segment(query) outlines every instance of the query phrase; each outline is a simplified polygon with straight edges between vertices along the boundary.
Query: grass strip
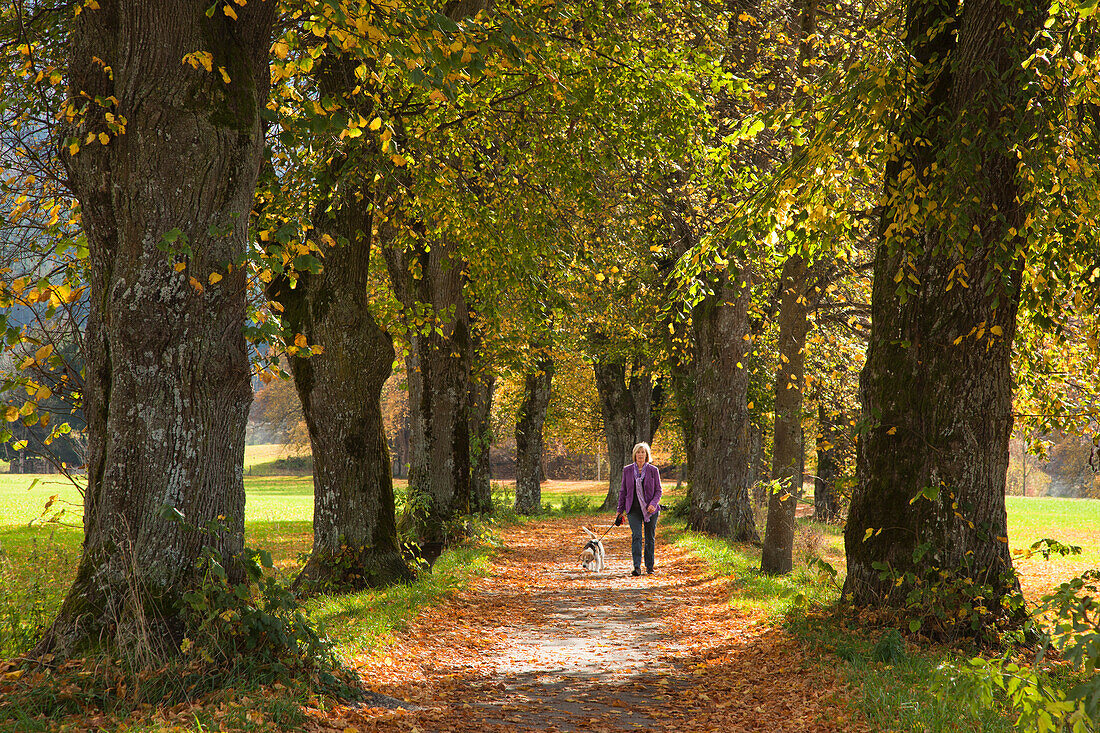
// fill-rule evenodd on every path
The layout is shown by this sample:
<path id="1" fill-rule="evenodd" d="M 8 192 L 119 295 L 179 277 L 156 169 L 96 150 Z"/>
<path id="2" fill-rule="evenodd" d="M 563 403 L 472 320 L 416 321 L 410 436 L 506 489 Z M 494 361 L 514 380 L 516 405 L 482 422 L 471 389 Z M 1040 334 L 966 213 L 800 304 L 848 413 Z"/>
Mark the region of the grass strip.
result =
<path id="1" fill-rule="evenodd" d="M 838 611 L 839 589 L 827 575 L 798 560 L 792 573 L 774 578 L 759 573 L 760 549 L 747 544 L 734 543 L 685 530 L 681 524 L 671 522 L 665 527 L 674 533 L 674 544 L 705 560 L 713 573 L 730 578 L 730 605 L 743 613 L 756 612 L 782 625 L 803 644 L 812 648 L 823 665 L 838 669 L 852 691 L 847 703 L 875 730 L 903 733 L 956 733 L 964 731 L 1007 733 L 1013 726 L 1000 709 L 989 709 L 973 714 L 957 709 L 950 699 L 939 699 L 933 691 L 938 677 L 937 666 L 946 661 L 957 661 L 971 656 L 959 650 L 936 646 L 917 646 L 906 641 L 895 629 L 868 629 L 859 626 L 859 619 L 846 617 Z"/>

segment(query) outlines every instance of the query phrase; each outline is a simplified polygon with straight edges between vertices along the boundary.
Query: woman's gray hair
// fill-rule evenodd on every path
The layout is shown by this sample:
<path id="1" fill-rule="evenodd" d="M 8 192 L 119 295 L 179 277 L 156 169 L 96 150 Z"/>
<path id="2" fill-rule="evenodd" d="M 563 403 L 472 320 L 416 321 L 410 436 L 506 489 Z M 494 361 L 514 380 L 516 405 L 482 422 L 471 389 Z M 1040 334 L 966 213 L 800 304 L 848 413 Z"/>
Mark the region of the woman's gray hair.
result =
<path id="1" fill-rule="evenodd" d="M 638 449 L 641 448 L 645 450 L 647 458 L 647 462 L 652 462 L 652 450 L 648 443 L 644 442 L 640 442 L 635 444 L 631 452 L 631 460 L 633 461 Z"/>

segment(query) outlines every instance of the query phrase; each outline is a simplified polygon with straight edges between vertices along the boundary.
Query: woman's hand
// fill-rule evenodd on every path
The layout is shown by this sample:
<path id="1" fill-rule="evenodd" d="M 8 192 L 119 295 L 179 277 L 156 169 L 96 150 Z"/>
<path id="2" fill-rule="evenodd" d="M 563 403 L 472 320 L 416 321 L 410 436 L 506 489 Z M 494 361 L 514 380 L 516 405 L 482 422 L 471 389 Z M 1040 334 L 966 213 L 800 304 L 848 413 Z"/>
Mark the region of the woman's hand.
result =
<path id="1" fill-rule="evenodd" d="M 623 522 L 624 514 L 621 512 L 617 514 L 614 522 L 615 526 L 621 526 L 622 522 Z"/>
<path id="2" fill-rule="evenodd" d="M 651 514 L 655 513 L 657 510 L 657 505 L 655 504 L 650 504 L 648 508 L 648 512 Z"/>

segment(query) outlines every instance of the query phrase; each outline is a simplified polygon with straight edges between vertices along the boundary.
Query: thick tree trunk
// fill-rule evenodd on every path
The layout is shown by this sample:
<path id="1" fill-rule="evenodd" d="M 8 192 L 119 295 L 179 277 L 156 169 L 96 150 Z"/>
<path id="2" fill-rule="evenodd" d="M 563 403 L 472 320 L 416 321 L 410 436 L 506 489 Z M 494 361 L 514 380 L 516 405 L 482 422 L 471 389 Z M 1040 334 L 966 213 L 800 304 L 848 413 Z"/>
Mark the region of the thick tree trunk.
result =
<path id="1" fill-rule="evenodd" d="M 807 268 L 802 257 L 796 254 L 788 258 L 781 275 L 781 300 L 779 318 L 779 361 L 775 384 L 775 422 L 772 472 L 780 487 L 771 493 L 760 569 L 767 574 L 787 574 L 793 567 L 793 546 L 797 501 L 802 492 L 804 455 L 801 422 L 806 338 L 809 328 L 807 295 L 805 291 Z"/>
<path id="2" fill-rule="evenodd" d="M 843 438 L 846 416 L 844 410 L 834 415 L 823 403 L 818 406 L 818 430 L 816 447 L 817 457 L 817 467 L 814 481 L 815 519 L 823 523 L 836 519 L 839 509 L 837 485 L 842 471 L 840 442 Z"/>
<path id="3" fill-rule="evenodd" d="M 313 216 L 313 226 L 320 237 L 327 235 L 335 244 L 325 251 L 321 273 L 301 272 L 294 287 L 285 275 L 273 280 L 268 293 L 284 307 L 286 325 L 296 334 L 304 334 L 310 347 L 321 346 L 322 352 L 311 356 L 299 349 L 289 360 L 309 433 L 314 465 L 314 537 L 312 555 L 296 581 L 298 586 L 309 590 L 346 591 L 411 579 L 412 574 L 402 558 L 397 535 L 390 457 L 382 421 L 381 400 L 383 385 L 391 373 L 394 354 L 392 339 L 376 322 L 367 299 L 373 220 L 368 203 L 376 198 L 368 183 L 359 183 L 358 158 L 365 151 L 352 149 L 333 157 L 319 184 L 323 188 Z M 357 84 L 353 63 L 324 60 L 317 69 L 319 87 L 330 95 L 345 95 Z M 369 107 L 358 111 L 369 115 Z"/>
<path id="4" fill-rule="evenodd" d="M 472 377 L 471 392 L 470 423 L 471 459 L 473 463 L 471 483 L 471 512 L 491 513 L 493 509 L 490 450 L 493 438 L 490 421 L 490 415 L 496 383 L 496 376 L 491 371 L 481 371 Z"/>
<path id="5" fill-rule="evenodd" d="M 551 385 L 555 364 L 549 354 L 541 354 L 534 372 L 527 374 L 525 378 L 524 394 L 516 418 L 516 436 L 517 454 L 515 511 L 520 514 L 535 514 L 541 510 L 541 483 L 543 479 L 542 463 L 543 451 L 543 427 L 551 395 Z"/>
<path id="6" fill-rule="evenodd" d="M 748 495 L 751 447 L 747 401 L 748 375 L 747 363 L 750 350 L 748 308 L 751 296 L 748 279 L 732 273 L 732 280 L 723 276 L 716 292 L 695 307 L 692 314 L 695 419 L 692 477 L 689 511 L 689 526 L 693 529 L 741 541 L 759 541 L 753 511 Z"/>
<path id="7" fill-rule="evenodd" d="M 284 278 L 275 281 L 270 294 L 284 306 L 286 323 L 294 333 L 305 335 L 309 344 L 322 347 L 322 353 L 306 358 L 296 353 L 290 363 L 309 433 L 314 466 L 314 537 L 312 555 L 296 581 L 300 586 L 317 590 L 350 590 L 412 578 L 412 574 L 401 557 L 396 528 L 394 496 L 388 446 L 384 432 L 380 402 L 382 388 L 391 371 L 394 351 L 391 339 L 375 321 L 366 298 L 369 265 L 371 219 L 358 202 L 325 200 L 319 207 L 314 224 L 317 230 L 341 243 L 326 252 L 321 274 L 301 273 L 293 290 Z"/>
<path id="8" fill-rule="evenodd" d="M 659 425 L 664 402 L 664 388 L 659 382 L 655 383 L 635 362 L 629 372 L 624 361 L 598 360 L 593 364 L 604 423 L 609 465 L 609 488 L 601 509 L 606 511 L 617 506 L 622 468 L 632 461 L 631 450 L 639 442 L 651 443 Z"/>
<path id="9" fill-rule="evenodd" d="M 384 432 L 380 402 L 381 389 L 391 371 L 394 352 L 391 338 L 377 325 L 366 301 L 370 237 L 361 229 L 358 235 L 344 232 L 349 244 L 328 249 L 320 275 L 302 274 L 295 290 L 283 289 L 276 295 L 286 310 L 287 323 L 295 333 L 306 334 L 309 344 L 323 347 L 323 353 L 306 358 L 292 357 L 290 362 L 309 432 L 314 466 L 314 536 L 312 554 L 296 583 L 314 590 L 344 591 L 409 579 L 413 576 L 401 556 L 396 529 L 394 496 L 388 446 Z M 337 216 L 357 216 L 342 209 Z"/>
<path id="10" fill-rule="evenodd" d="M 1004 491 L 1012 417 L 1011 349 L 1020 294 L 1024 220 L 1029 211 L 1018 202 L 1016 142 L 1027 138 L 1026 97 L 1021 63 L 1040 14 L 1033 8 L 1020 15 L 999 0 L 969 3 L 910 4 L 906 39 L 927 94 L 909 109 L 896 142 L 899 158 L 888 167 L 882 238 L 875 257 L 872 330 L 866 366 L 861 376 L 862 413 L 873 420 L 858 448 L 858 480 L 844 537 L 849 568 L 843 596 L 860 606 L 903 605 L 912 585 L 894 581 L 906 571 L 939 579 L 939 571 L 989 588 L 975 591 L 989 602 L 989 622 L 1007 613 L 998 602 L 1016 588 L 1007 541 Z"/>
<path id="11" fill-rule="evenodd" d="M 270 84 L 267 61 L 275 5 L 260 1 L 237 9 L 238 19 L 205 15 L 208 2 L 138 3 L 101 0 L 98 8 L 86 7 L 74 20 L 69 71 L 69 99 L 82 114 L 69 133 L 85 147 L 64 157 L 89 244 L 89 310 L 86 337 L 85 411 L 89 437 L 84 546 L 76 576 L 55 621 L 35 653 L 73 654 L 86 644 L 113 644 L 139 665 L 179 649 L 181 595 L 197 585 L 196 564 L 207 546 L 222 556 L 233 578 L 239 578 L 244 516 L 243 467 L 244 434 L 251 391 L 243 330 L 247 287 L 244 267 L 248 219 L 262 152 L 261 110 Z M 210 52 L 232 81 L 180 62 L 195 50 Z M 122 135 L 105 118 L 104 111 L 127 125 Z M 91 99 L 117 99 L 108 111 Z"/>
<path id="12" fill-rule="evenodd" d="M 410 348 L 406 361 L 409 392 L 411 450 L 408 486 L 415 528 L 419 541 L 434 551 L 462 534 L 455 520 L 471 511 L 471 488 L 469 414 L 471 362 L 471 348 L 468 310 L 464 296 L 465 264 L 457 254 L 453 243 L 439 241 L 406 253 L 391 245 L 384 249 L 391 281 L 398 299 L 410 314 L 431 307 L 430 328 L 411 328 L 409 332 Z"/>

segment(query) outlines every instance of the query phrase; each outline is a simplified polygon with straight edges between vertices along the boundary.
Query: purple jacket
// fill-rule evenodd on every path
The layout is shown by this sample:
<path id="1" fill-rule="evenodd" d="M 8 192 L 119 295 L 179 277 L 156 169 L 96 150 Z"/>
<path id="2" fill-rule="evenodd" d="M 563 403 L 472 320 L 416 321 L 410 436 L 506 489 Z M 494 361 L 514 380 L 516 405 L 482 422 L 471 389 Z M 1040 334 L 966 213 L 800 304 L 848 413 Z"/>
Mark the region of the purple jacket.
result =
<path id="1" fill-rule="evenodd" d="M 648 522 L 653 515 L 659 512 L 659 504 L 662 494 L 662 490 L 659 471 L 655 465 L 648 463 L 643 467 L 643 476 L 642 495 L 645 502 L 642 511 L 644 520 Z M 618 501 L 618 512 L 625 514 L 629 512 L 635 499 L 635 484 L 634 463 L 624 466 Z M 658 505 L 657 511 L 651 514 L 647 508 L 652 505 Z"/>

